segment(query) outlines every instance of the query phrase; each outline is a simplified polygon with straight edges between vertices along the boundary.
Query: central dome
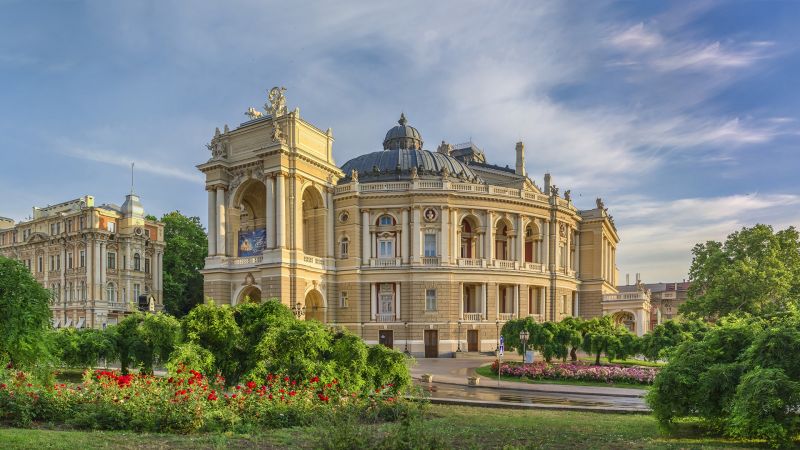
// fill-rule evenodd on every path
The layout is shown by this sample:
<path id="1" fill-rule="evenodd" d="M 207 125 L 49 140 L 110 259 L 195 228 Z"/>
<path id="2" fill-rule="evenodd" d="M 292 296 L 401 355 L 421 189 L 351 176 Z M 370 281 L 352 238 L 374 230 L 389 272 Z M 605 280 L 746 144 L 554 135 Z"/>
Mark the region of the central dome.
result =
<path id="1" fill-rule="evenodd" d="M 417 129 L 407 124 L 407 120 L 402 112 L 398 123 L 399 125 L 392 128 L 388 131 L 383 142 L 383 146 L 384 150 L 390 150 L 409 149 L 418 150 L 422 149 L 423 143 L 422 137 Z"/>
<path id="2" fill-rule="evenodd" d="M 356 171 L 361 182 L 408 180 L 417 177 L 421 179 L 440 179 L 445 176 L 464 181 L 477 182 L 483 182 L 468 165 L 450 156 L 425 150 L 400 149 L 395 151 L 379 151 L 359 156 L 345 163 L 342 167 L 345 177 L 340 180 L 341 185 L 352 181 L 352 172 Z"/>

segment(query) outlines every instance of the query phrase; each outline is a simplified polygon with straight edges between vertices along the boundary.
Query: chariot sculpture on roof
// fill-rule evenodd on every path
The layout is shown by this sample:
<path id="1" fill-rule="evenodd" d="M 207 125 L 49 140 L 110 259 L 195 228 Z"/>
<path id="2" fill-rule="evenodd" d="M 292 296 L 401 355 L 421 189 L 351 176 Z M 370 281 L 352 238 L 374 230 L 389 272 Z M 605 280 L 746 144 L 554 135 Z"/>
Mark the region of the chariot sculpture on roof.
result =
<path id="1" fill-rule="evenodd" d="M 287 114 L 287 109 L 285 95 L 286 87 L 274 87 L 269 91 L 268 98 L 268 102 L 264 106 L 268 114 L 275 118 Z"/>

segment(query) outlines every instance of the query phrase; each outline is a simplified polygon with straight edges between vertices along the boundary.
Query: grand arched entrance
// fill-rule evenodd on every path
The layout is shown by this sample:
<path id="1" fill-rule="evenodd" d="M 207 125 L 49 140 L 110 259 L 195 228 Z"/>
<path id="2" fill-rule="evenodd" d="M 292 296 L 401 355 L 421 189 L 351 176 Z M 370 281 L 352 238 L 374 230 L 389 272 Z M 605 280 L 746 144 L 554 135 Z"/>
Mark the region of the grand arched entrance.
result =
<path id="1" fill-rule="evenodd" d="M 236 249 L 235 256 L 244 257 L 260 255 L 266 248 L 267 225 L 266 220 L 266 186 L 259 180 L 252 179 L 244 182 L 237 191 L 231 211 L 231 230 L 236 231 L 235 240 Z"/>
<path id="2" fill-rule="evenodd" d="M 247 286 L 241 291 L 237 300 L 237 304 L 250 302 L 255 303 L 261 303 L 261 290 L 256 286 Z"/>
<path id="3" fill-rule="evenodd" d="M 318 190 L 313 186 L 304 190 L 302 197 L 302 239 L 303 251 L 307 254 L 321 257 L 325 257 L 325 244 L 326 232 L 325 234 L 326 208 L 322 196 Z"/>
<path id="4" fill-rule="evenodd" d="M 305 320 L 316 320 L 324 323 L 325 319 L 325 310 L 323 298 L 319 291 L 315 290 L 310 290 L 305 298 Z"/>
<path id="5" fill-rule="evenodd" d="M 623 326 L 633 333 L 637 333 L 636 324 L 636 320 L 634 314 L 630 312 L 626 311 L 620 311 L 613 313 L 612 317 L 615 323 Z"/>

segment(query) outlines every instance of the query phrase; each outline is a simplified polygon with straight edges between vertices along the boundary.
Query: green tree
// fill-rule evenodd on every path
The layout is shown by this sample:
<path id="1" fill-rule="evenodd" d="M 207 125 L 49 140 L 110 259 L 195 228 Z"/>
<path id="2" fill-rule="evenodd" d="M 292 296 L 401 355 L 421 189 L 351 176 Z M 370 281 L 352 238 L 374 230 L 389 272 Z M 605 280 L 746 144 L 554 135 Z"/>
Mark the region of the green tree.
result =
<path id="1" fill-rule="evenodd" d="M 107 329 L 110 338 L 114 344 L 114 351 L 119 356 L 122 372 L 127 374 L 131 364 L 138 365 L 142 373 L 152 374 L 154 365 L 158 363 L 166 363 L 180 340 L 180 323 L 172 316 L 162 313 L 153 314 L 137 312 L 126 317 L 118 324 Z"/>
<path id="2" fill-rule="evenodd" d="M 583 335 L 583 341 L 581 346 L 586 353 L 595 354 L 595 364 L 600 365 L 600 356 L 604 353 L 609 357 L 611 350 L 621 345 L 620 340 L 620 335 L 618 331 L 618 327 L 613 321 L 612 316 L 605 316 L 601 317 L 596 317 L 584 322 L 582 327 Z"/>
<path id="3" fill-rule="evenodd" d="M 686 303 L 679 308 L 682 313 L 713 320 L 734 312 L 742 312 L 759 315 L 784 310 L 788 304 L 797 304 L 800 299 L 800 234 L 792 227 L 774 233 L 772 226 L 758 224 L 751 228 L 744 228 L 728 236 L 724 244 L 716 241 L 709 241 L 704 244 L 697 244 L 692 251 L 694 256 L 690 271 L 691 286 L 688 293 L 689 297 Z"/>
<path id="4" fill-rule="evenodd" d="M 234 316 L 234 309 L 227 305 L 217 306 L 211 302 L 194 307 L 182 320 L 181 325 L 185 342 L 194 343 L 207 350 L 213 355 L 215 369 L 225 377 L 228 382 L 235 382 L 242 373 L 239 350 L 242 343 L 242 332 Z"/>
<path id="5" fill-rule="evenodd" d="M 177 317 L 182 317 L 190 311 L 194 306 L 203 303 L 203 277 L 199 271 L 204 267 L 204 261 L 208 253 L 207 235 L 198 217 L 186 217 L 176 210 L 164 215 L 161 219 L 165 226 L 164 231 L 165 246 L 163 262 L 163 282 L 165 311 Z"/>
<path id="6" fill-rule="evenodd" d="M 583 337 L 582 329 L 583 327 L 583 320 L 577 317 L 567 316 L 559 322 L 559 328 L 558 335 L 554 338 L 558 341 L 563 343 L 569 350 L 570 361 L 577 362 L 577 351 L 580 347 Z M 566 357 L 564 357 L 564 361 L 566 361 Z"/>
<path id="7" fill-rule="evenodd" d="M 52 329 L 50 305 L 51 293 L 41 286 L 22 263 L 0 256 L 0 360 L 7 359 L 13 366 L 30 367 L 47 363 L 50 355 L 47 343 L 47 332 Z"/>
<path id="8" fill-rule="evenodd" d="M 115 359 L 115 344 L 111 338 L 111 334 L 103 330 L 89 329 L 62 328 L 51 333 L 50 340 L 51 353 L 67 367 L 88 368 L 95 367 L 100 359 Z"/>
<path id="9" fill-rule="evenodd" d="M 702 339 L 703 334 L 708 330 L 708 326 L 705 322 L 698 320 L 686 320 L 682 321 L 668 320 L 658 325 L 650 332 L 644 335 L 641 340 L 641 352 L 648 360 L 655 361 L 661 359 L 668 359 L 670 354 L 683 342 L 687 340 L 695 340 Z"/>

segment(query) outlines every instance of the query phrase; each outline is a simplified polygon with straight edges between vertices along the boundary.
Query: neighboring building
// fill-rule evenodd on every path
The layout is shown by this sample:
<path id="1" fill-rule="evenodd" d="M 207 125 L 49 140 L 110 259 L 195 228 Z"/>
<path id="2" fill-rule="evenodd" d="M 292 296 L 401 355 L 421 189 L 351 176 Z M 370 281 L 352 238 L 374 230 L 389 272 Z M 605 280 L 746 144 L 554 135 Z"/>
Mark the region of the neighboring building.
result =
<path id="1" fill-rule="evenodd" d="M 153 296 L 154 308 L 162 310 L 162 271 L 164 244 L 163 224 L 145 219 L 144 211 L 137 195 L 130 193 L 121 208 L 115 205 L 94 206 L 94 197 L 87 196 L 44 208 L 33 207 L 32 219 L 15 224 L 11 219 L 0 219 L 0 255 L 22 261 L 40 284 L 52 292 L 53 300 L 51 304 L 54 327 L 101 328 L 118 322 L 128 312 L 135 310 L 139 295 Z"/>
<path id="2" fill-rule="evenodd" d="M 614 224 L 599 198 L 595 209 L 580 211 L 572 204 L 567 190 L 562 198 L 548 174 L 542 190 L 526 175 L 524 145 L 517 143 L 515 169 L 489 164 L 482 150 L 471 143 L 454 147 L 443 142 L 435 152 L 424 150 L 422 135 L 401 116 L 399 124 L 388 131 L 381 150 L 354 158 L 339 168 L 333 160 L 331 130 L 323 131 L 300 118 L 299 111 L 287 112 L 281 90 L 272 90 L 268 115 L 250 112 L 251 119 L 233 130 L 216 131 L 209 146 L 211 159 L 197 168 L 205 174 L 208 194 L 209 254 L 203 271 L 205 295 L 224 305 L 276 297 L 302 315 L 351 330 L 367 341 L 430 357 L 458 351 L 487 351 L 496 349 L 499 329 L 510 318 L 532 316 L 536 321 L 557 320 L 570 315 L 589 317 L 604 314 L 604 294 L 616 294 L 615 253 L 619 240 Z"/>
<path id="3" fill-rule="evenodd" d="M 685 281 L 672 283 L 641 283 L 637 278 L 637 284 L 641 284 L 643 288 L 650 291 L 650 329 L 667 320 L 678 318 L 678 308 L 687 301 L 690 283 Z M 620 292 L 631 292 L 636 290 L 636 285 L 617 286 Z"/>

